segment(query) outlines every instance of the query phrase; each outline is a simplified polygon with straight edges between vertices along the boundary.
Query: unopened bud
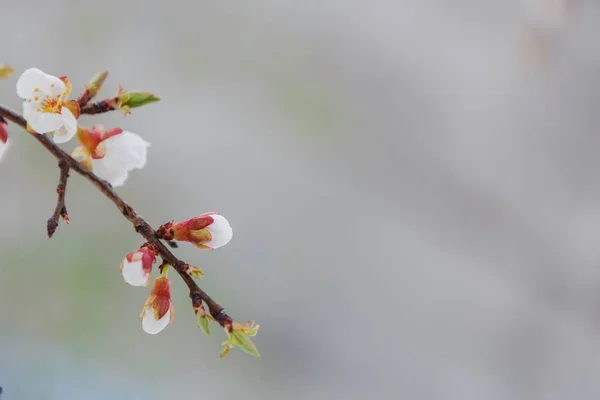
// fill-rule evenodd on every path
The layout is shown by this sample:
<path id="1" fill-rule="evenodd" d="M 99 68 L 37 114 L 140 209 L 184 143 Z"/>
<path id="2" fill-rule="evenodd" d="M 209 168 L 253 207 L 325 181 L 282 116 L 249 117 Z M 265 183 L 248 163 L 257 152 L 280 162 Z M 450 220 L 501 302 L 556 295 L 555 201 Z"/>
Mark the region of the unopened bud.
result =
<path id="1" fill-rule="evenodd" d="M 122 91 L 118 96 L 118 104 L 120 109 L 127 109 L 139 107 L 152 103 L 156 102 L 160 100 L 160 98 L 149 92 L 139 91 Z"/>
<path id="2" fill-rule="evenodd" d="M 5 121 L 1 116 L 0 118 L 0 159 L 2 158 L 3 154 L 8 147 L 8 135 L 6 119 Z"/>
<path id="3" fill-rule="evenodd" d="M 109 73 L 108 71 L 103 71 L 98 73 L 92 77 L 90 81 L 87 83 L 86 88 L 90 93 L 93 97 L 94 96 L 100 91 Z"/>
<path id="4" fill-rule="evenodd" d="M 184 270 L 189 276 L 200 279 L 202 278 L 204 274 L 202 270 L 198 267 L 192 266 L 188 264 L 184 264 Z"/>
<path id="5" fill-rule="evenodd" d="M 136 286 L 147 286 L 149 282 L 152 268 L 152 264 L 156 261 L 156 253 L 151 249 L 145 246 L 135 252 L 131 252 L 121 261 L 120 269 L 124 279 L 129 285 Z"/>
<path id="6" fill-rule="evenodd" d="M 6 144 L 8 140 L 7 122 L 6 121 L 4 118 L 0 117 L 0 141 L 2 144 Z"/>
<path id="7" fill-rule="evenodd" d="M 156 334 L 163 330 L 167 325 L 173 321 L 174 317 L 174 308 L 171 299 L 171 283 L 166 276 L 160 276 L 155 282 L 149 297 L 146 302 L 140 315 L 143 318 L 142 323 L 143 330 L 149 334 Z"/>
<path id="8" fill-rule="evenodd" d="M 187 241 L 204 250 L 212 250 L 224 246 L 232 239 L 233 233 L 230 225 L 226 218 L 217 213 L 206 213 L 188 220 L 174 224 L 170 223 L 161 226 L 157 232 L 158 236 L 166 240 Z"/>

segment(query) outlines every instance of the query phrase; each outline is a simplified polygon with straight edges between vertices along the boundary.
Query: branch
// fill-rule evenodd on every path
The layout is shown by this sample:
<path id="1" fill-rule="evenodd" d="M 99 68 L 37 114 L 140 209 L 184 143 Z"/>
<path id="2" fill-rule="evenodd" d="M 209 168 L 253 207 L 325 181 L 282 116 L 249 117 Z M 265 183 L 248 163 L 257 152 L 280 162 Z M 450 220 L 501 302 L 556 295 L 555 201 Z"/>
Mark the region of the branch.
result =
<path id="1" fill-rule="evenodd" d="M 110 111 L 117 110 L 118 98 L 117 96 L 94 103 L 86 103 L 81 109 L 81 114 L 86 114 L 91 115 L 103 113 Z"/>
<path id="2" fill-rule="evenodd" d="M 60 217 L 62 217 L 66 224 L 70 223 L 69 217 L 65 205 L 65 199 L 67 182 L 69 175 L 69 167 L 61 160 L 58 165 L 60 172 L 59 183 L 56 190 L 58 194 L 57 204 L 54 213 L 47 223 L 47 232 L 50 239 L 57 229 Z"/>
<path id="3" fill-rule="evenodd" d="M 133 207 L 126 203 L 112 188 L 107 182 L 102 180 L 61 149 L 50 139 L 46 135 L 38 134 L 30 135 L 43 146 L 58 160 L 61 167 L 61 179 L 63 170 L 73 170 L 93 184 L 102 194 L 115 204 L 125 218 L 132 224 L 136 231 L 149 243 L 155 246 L 161 258 L 175 269 L 189 289 L 189 295 L 194 306 L 201 301 L 207 305 L 211 316 L 224 328 L 229 331 L 233 324 L 232 318 L 226 314 L 224 309 L 196 284 L 195 280 L 186 273 L 186 263 L 178 259 L 157 237 L 154 230 L 149 223 L 136 212 Z M 18 125 L 27 130 L 27 122 L 21 115 L 10 109 L 0 105 L 0 116 Z M 89 105 L 82 110 L 86 109 Z"/>

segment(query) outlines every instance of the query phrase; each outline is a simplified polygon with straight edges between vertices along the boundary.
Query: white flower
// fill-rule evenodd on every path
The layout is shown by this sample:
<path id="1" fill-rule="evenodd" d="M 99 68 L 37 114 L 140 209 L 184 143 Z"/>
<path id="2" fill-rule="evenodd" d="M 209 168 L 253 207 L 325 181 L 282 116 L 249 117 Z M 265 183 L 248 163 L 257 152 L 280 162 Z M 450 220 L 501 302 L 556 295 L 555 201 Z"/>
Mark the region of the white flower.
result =
<path id="1" fill-rule="evenodd" d="M 158 320 L 155 317 L 155 313 L 153 309 L 147 311 L 142 320 L 142 327 L 145 332 L 152 335 L 157 334 L 163 330 L 170 322 L 171 313 L 170 309 L 165 313 L 163 317 Z"/>
<path id="2" fill-rule="evenodd" d="M 171 299 L 171 282 L 163 275 L 156 279 L 149 297 L 145 303 L 140 315 L 142 318 L 142 327 L 145 332 L 149 334 L 156 334 L 163 330 L 174 318 L 174 308 Z"/>
<path id="3" fill-rule="evenodd" d="M 231 241 L 233 234 L 232 229 L 227 219 L 223 216 L 219 214 L 213 214 L 209 216 L 211 216 L 214 222 L 206 228 L 210 232 L 211 236 L 211 240 L 208 242 L 202 244 L 208 247 L 214 249 L 221 247 L 227 244 Z"/>
<path id="4" fill-rule="evenodd" d="M 123 260 L 120 266 L 120 269 L 124 279 L 129 285 L 136 286 L 145 286 L 149 283 L 152 266 L 156 259 L 155 255 L 151 250 L 146 247 L 142 247 L 138 251 L 129 253 Z"/>
<path id="5" fill-rule="evenodd" d="M 40 134 L 54 132 L 53 140 L 57 143 L 63 143 L 69 141 L 77 133 L 77 119 L 71 110 L 65 106 L 65 99 L 70 93 L 70 85 L 65 85 L 64 81 L 57 77 L 47 74 L 36 68 L 30 68 L 23 73 L 18 80 L 16 87 L 18 96 L 25 100 L 23 104 L 23 111 L 24 117 L 33 130 Z"/>
<path id="6" fill-rule="evenodd" d="M 146 163 L 147 157 L 147 149 L 151 145 L 136 134 L 128 131 L 124 131 L 101 142 L 105 146 L 103 158 L 91 158 L 92 171 L 101 178 L 107 181 L 114 187 L 122 186 L 127 179 L 130 171 L 134 169 L 142 169 Z"/>

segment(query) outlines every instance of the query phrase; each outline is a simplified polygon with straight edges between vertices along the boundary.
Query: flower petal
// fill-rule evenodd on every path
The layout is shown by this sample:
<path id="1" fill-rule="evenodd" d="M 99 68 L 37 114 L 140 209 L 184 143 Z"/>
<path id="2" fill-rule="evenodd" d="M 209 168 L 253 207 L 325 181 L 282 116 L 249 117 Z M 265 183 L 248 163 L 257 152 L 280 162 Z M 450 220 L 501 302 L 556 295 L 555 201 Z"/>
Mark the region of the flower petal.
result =
<path id="1" fill-rule="evenodd" d="M 110 160 L 106 163 L 106 157 L 99 159 L 91 159 L 92 171 L 99 177 L 107 181 L 114 187 L 118 187 L 123 185 L 127 179 L 129 172 L 125 169 L 116 167 L 110 164 Z"/>
<path id="2" fill-rule="evenodd" d="M 142 320 L 142 327 L 145 332 L 149 334 L 156 334 L 160 332 L 168 325 L 170 321 L 171 311 L 170 309 L 166 312 L 164 316 L 158 320 L 155 320 L 154 309 L 149 308 L 145 313 Z"/>
<path id="3" fill-rule="evenodd" d="M 147 156 L 147 149 L 151 145 L 136 134 L 128 131 L 124 131 L 103 141 L 106 147 L 106 162 L 128 170 L 143 168 L 146 162 Z"/>
<path id="4" fill-rule="evenodd" d="M 9 145 L 8 139 L 6 142 L 0 141 L 0 160 L 1 160 L 5 152 L 8 149 Z"/>
<path id="5" fill-rule="evenodd" d="M 35 91 L 37 89 L 43 93 L 51 96 L 52 97 L 59 96 L 63 91 L 65 87 L 64 83 L 57 77 L 47 74 L 36 68 L 31 68 L 23 72 L 23 73 L 18 80 L 16 87 L 18 97 L 25 99 L 32 99 L 37 95 Z"/>
<path id="6" fill-rule="evenodd" d="M 149 275 L 143 268 L 143 264 L 141 260 L 135 261 L 129 261 L 125 258 L 122 263 L 121 272 L 126 283 L 132 286 L 144 286 L 148 283 Z"/>
<path id="7" fill-rule="evenodd" d="M 100 145 L 104 146 L 104 157 L 92 160 L 93 172 L 103 179 L 111 183 L 113 187 L 123 186 L 128 177 L 129 171 L 136 169 L 140 169 L 145 165 L 147 157 L 147 149 L 151 145 L 136 134 L 128 131 L 123 131 L 101 142 Z"/>
<path id="8" fill-rule="evenodd" d="M 41 134 L 51 132 L 59 129 L 62 125 L 63 116 L 59 114 L 45 113 L 35 111 L 30 113 L 28 118 L 26 119 L 32 129 Z"/>
<path id="9" fill-rule="evenodd" d="M 34 114 L 39 112 L 38 109 L 42 107 L 40 102 L 31 101 L 24 101 L 23 104 L 23 117 L 28 121 Z"/>
<path id="10" fill-rule="evenodd" d="M 74 137 L 77 132 L 77 121 L 75 117 L 71 111 L 67 107 L 62 107 L 61 113 L 62 119 L 62 126 L 55 131 L 53 139 L 55 143 L 65 143 L 69 141 Z"/>
<path id="11" fill-rule="evenodd" d="M 211 234 L 212 238 L 209 242 L 203 243 L 206 246 L 210 247 L 214 249 L 221 247 L 227 244 L 232 239 L 233 233 L 232 229 L 229 223 L 226 218 L 219 214 L 212 214 L 211 217 L 213 218 L 214 222 L 209 226 L 207 228 Z"/>

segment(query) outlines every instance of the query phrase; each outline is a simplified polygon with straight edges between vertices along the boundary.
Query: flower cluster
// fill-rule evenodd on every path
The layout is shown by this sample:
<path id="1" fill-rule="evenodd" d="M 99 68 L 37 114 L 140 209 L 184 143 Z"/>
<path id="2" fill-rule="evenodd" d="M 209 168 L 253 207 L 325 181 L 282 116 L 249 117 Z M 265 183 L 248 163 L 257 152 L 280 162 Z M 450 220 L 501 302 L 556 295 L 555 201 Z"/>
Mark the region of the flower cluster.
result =
<path id="1" fill-rule="evenodd" d="M 99 124 L 89 129 L 78 124 L 82 106 L 98 93 L 108 73 L 104 72 L 97 75 L 90 82 L 79 101 L 68 99 L 72 91 L 72 86 L 68 78 L 52 76 L 36 68 L 30 68 L 21 75 L 17 82 L 17 95 L 23 99 L 23 114 L 31 134 L 50 134 L 55 143 L 65 143 L 76 137 L 80 145 L 73 152 L 72 156 L 97 175 L 115 187 L 123 185 L 127 179 L 130 171 L 143 168 L 146 164 L 147 150 L 150 144 L 134 133 L 117 128 L 106 130 Z M 2 136 L 2 128 L 0 125 L 0 142 L 6 143 Z M 124 94 L 120 88 L 117 98 Z M 154 96 L 152 101 L 159 99 Z M 143 105 L 139 103 L 132 106 Z"/>
<path id="2" fill-rule="evenodd" d="M 116 95 L 95 103 L 89 103 L 99 92 L 108 75 L 107 70 L 96 74 L 87 84 L 77 100 L 68 100 L 73 90 L 69 78 L 50 75 L 36 68 L 31 68 L 22 73 L 16 84 L 17 95 L 23 100 L 23 118 L 0 105 L 0 159 L 8 146 L 7 120 L 12 121 L 34 135 L 48 135 L 37 139 L 52 152 L 59 161 L 60 177 L 57 187 L 58 199 L 54 213 L 47 223 L 48 236 L 52 237 L 60 217 L 69 224 L 65 201 L 66 186 L 70 170 L 74 170 L 92 182 L 119 207 L 123 214 L 148 242 L 124 257 L 120 265 L 120 271 L 125 282 L 132 286 L 148 286 L 152 277 L 153 266 L 159 257 L 163 260 L 159 267 L 160 274 L 155 280 L 141 312 L 142 328 L 146 333 L 154 335 L 160 332 L 174 320 L 174 308 L 171 296 L 171 282 L 167 276 L 169 269 L 174 268 L 189 288 L 194 312 L 199 326 L 205 334 L 210 335 L 209 323 L 216 322 L 224 329 L 228 337 L 221 355 L 226 355 L 233 347 L 238 347 L 247 353 L 259 357 L 259 352 L 250 337 L 256 335 L 259 326 L 251 322 L 237 323 L 211 297 L 198 287 L 194 279 L 202 279 L 205 273 L 198 267 L 187 264 L 175 257 L 162 241 L 174 248 L 178 242 L 188 242 L 203 250 L 213 250 L 224 246 L 230 242 L 233 236 L 233 231 L 227 219 L 219 213 L 209 212 L 181 222 L 172 221 L 163 225 L 156 231 L 110 188 L 124 185 L 133 169 L 142 169 L 145 165 L 150 144 L 137 134 L 118 128 L 105 129 L 101 124 L 89 128 L 79 125 L 79 119 L 82 114 L 97 114 L 118 109 L 128 115 L 131 109 L 161 100 L 150 92 L 124 90 L 120 85 Z M 70 156 L 57 148 L 48 138 L 59 144 L 67 143 L 76 137 L 78 144 Z M 9 76 L 14 70 L 7 65 L 0 63 L 0 79 Z"/>
<path id="3" fill-rule="evenodd" d="M 230 241 L 233 235 L 231 226 L 225 217 L 217 213 L 207 213 L 176 224 L 171 222 L 162 226 L 155 234 L 163 240 L 188 241 L 203 249 L 211 249 L 224 246 Z M 174 311 L 171 299 L 171 284 L 167 277 L 168 264 L 164 263 L 160 266 L 161 274 L 155 281 L 149 297 L 145 304 L 141 314 L 143 330 L 150 334 L 156 334 L 163 330 L 174 319 Z M 154 246 L 146 244 L 134 252 L 130 252 L 121 262 L 120 269 L 126 283 L 132 286 L 147 286 L 151 277 L 152 267 L 156 260 L 158 253 Z M 208 321 L 212 319 L 207 316 L 201 303 L 194 306 L 199 325 L 206 334 L 208 331 Z M 182 268 L 190 277 L 200 278 L 204 275 L 200 268 L 185 264 Z"/>

